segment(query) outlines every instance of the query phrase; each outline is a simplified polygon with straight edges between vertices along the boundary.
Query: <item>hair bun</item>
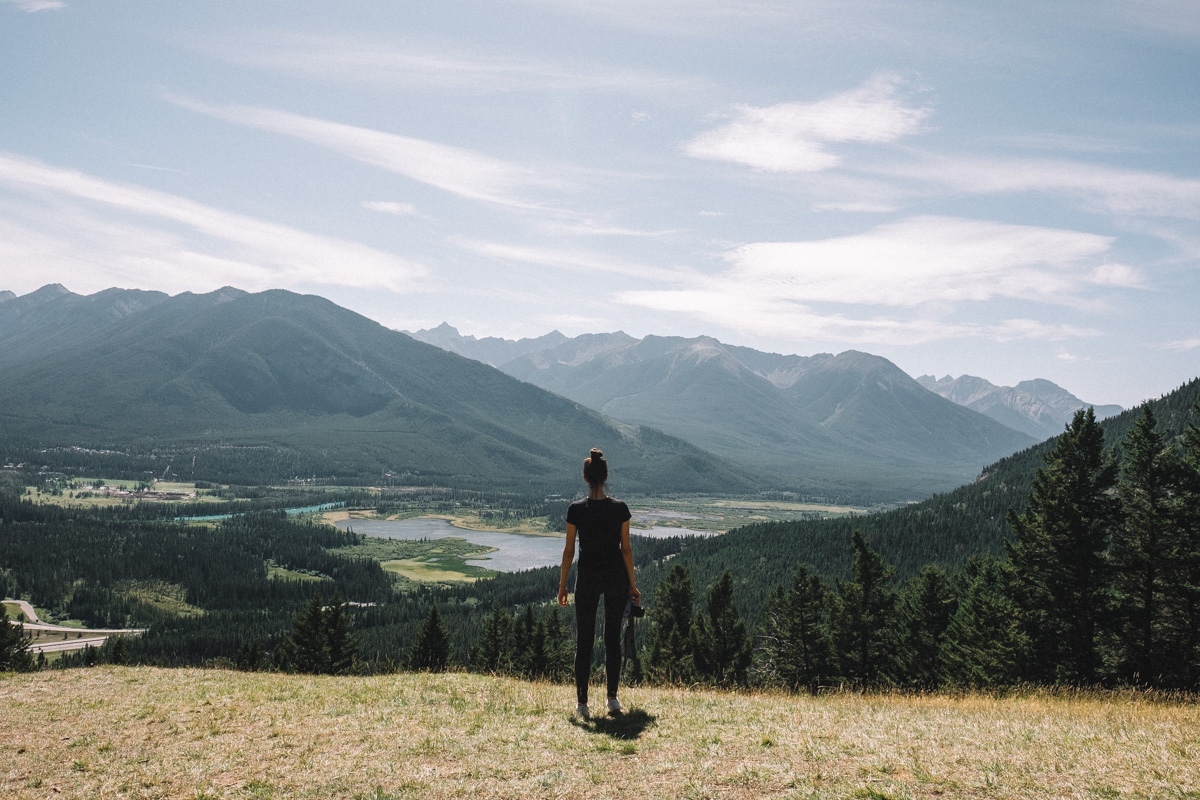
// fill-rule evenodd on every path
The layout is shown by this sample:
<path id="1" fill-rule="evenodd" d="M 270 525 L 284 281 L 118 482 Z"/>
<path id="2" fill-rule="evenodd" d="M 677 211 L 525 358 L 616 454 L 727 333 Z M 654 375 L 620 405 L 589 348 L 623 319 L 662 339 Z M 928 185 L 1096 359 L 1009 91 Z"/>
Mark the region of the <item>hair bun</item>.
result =
<path id="1" fill-rule="evenodd" d="M 589 458 L 595 459 L 602 460 L 604 456 L 601 450 L 594 448 L 590 451 Z"/>

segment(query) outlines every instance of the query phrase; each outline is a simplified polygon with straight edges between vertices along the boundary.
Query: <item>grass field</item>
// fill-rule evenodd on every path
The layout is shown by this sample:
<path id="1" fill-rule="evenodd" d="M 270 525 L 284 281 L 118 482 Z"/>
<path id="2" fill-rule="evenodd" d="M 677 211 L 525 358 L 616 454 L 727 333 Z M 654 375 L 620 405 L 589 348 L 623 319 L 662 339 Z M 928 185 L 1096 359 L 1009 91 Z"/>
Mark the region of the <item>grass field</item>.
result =
<path id="1" fill-rule="evenodd" d="M 350 800 L 401 798 L 875 798 L 1180 798 L 1200 796 L 1200 711 L 1194 703 L 1158 702 L 1134 695 L 920 696 L 829 695 L 817 698 L 672 689 L 633 689 L 622 692 L 629 713 L 584 724 L 571 720 L 572 691 L 569 687 L 464 674 L 326 678 L 214 671 L 103 667 L 0 677 L 0 796 L 7 798 L 343 798 Z"/>

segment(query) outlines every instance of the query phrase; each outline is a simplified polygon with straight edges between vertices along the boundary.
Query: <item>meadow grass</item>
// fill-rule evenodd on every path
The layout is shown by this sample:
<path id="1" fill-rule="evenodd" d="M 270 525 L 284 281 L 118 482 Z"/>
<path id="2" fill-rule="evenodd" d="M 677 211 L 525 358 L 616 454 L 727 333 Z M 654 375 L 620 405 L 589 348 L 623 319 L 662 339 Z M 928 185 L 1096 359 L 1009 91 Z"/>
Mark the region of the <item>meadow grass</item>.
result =
<path id="1" fill-rule="evenodd" d="M 460 673 L 337 678 L 188 669 L 102 668 L 0 676 L 0 796 L 7 798 L 348 798 L 708 798 L 799 797 L 920 798 L 930 797 L 1035 798 L 1200 797 L 1200 710 L 1194 703 L 1165 701 L 1135 694 L 905 695 L 832 694 L 817 697 L 654 688 L 623 689 L 626 715 L 574 722 L 571 687 Z"/>

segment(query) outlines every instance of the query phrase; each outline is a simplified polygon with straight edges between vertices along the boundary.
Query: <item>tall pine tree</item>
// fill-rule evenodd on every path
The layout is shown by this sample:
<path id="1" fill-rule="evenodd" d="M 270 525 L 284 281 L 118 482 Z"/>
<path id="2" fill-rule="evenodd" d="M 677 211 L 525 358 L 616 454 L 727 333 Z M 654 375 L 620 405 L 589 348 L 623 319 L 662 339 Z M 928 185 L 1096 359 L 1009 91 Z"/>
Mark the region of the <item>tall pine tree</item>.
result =
<path id="1" fill-rule="evenodd" d="M 802 564 L 797 567 L 791 587 L 786 593 L 779 587 L 769 600 L 761 640 L 762 663 L 760 673 L 767 682 L 781 684 L 793 691 L 806 690 L 814 694 L 830 671 L 831 644 L 829 637 L 827 603 L 828 588 L 819 576 Z"/>
<path id="2" fill-rule="evenodd" d="M 1156 685 L 1162 682 L 1167 653 L 1166 614 L 1173 601 L 1169 593 L 1179 537 L 1172 513 L 1178 467 L 1175 451 L 1165 446 L 1152 410 L 1147 403 L 1141 416 L 1124 439 L 1119 491 L 1124 510 L 1124 520 L 1114 530 L 1109 555 L 1117 606 L 1118 667 L 1122 678 L 1128 681 Z"/>
<path id="3" fill-rule="evenodd" d="M 409 655 L 409 668 L 415 670 L 441 672 L 445 670 L 449 659 L 449 651 L 448 638 L 436 604 L 431 605 L 430 612 Z"/>
<path id="4" fill-rule="evenodd" d="M 733 601 L 733 579 L 730 571 L 726 570 L 708 592 L 705 612 L 694 621 L 691 633 L 692 652 L 695 672 L 700 679 L 724 686 L 744 684 L 752 656 L 752 643 L 747 635 L 745 623 L 739 616 Z"/>
<path id="5" fill-rule="evenodd" d="M 694 671 L 691 643 L 693 619 L 694 595 L 690 574 L 686 567 L 676 564 L 654 590 L 655 603 L 649 613 L 650 629 L 648 635 L 646 670 L 649 676 L 656 681 L 675 684 L 686 683 L 692 679 Z"/>
<path id="6" fill-rule="evenodd" d="M 1116 482 L 1116 465 L 1103 448 L 1103 432 L 1091 408 L 1078 411 L 1035 476 L 1025 510 L 1019 515 L 1010 510 L 1008 519 L 1016 534 L 1016 541 L 1006 544 L 1020 581 L 1023 620 L 1033 648 L 1029 679 L 1039 682 L 1094 683 L 1099 676 L 1098 622 L 1108 610 L 1106 591 L 1107 578 L 1103 554 L 1120 519 L 1119 501 L 1112 492 Z"/>
<path id="7" fill-rule="evenodd" d="M 858 530 L 853 530 L 851 540 L 853 582 L 837 582 L 831 613 L 834 646 L 843 676 L 858 685 L 877 685 L 894 679 L 897 660 L 896 592 L 889 586 L 894 570 L 869 545 Z"/>

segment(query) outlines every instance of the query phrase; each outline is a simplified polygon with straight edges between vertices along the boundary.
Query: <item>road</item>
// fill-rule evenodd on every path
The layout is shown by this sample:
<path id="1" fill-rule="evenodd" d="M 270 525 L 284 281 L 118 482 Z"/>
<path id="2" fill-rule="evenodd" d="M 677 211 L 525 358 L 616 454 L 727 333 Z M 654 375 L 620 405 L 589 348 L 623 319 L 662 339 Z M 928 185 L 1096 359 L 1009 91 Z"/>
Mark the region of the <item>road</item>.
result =
<path id="1" fill-rule="evenodd" d="M 25 631 L 40 631 L 50 633 L 81 634 L 80 638 L 57 641 L 39 642 L 35 639 L 31 639 L 30 652 L 59 652 L 101 646 L 110 635 L 128 635 L 132 636 L 144 634 L 147 629 L 94 629 L 55 625 L 42 622 L 33 607 L 26 601 L 4 599 L 3 603 L 18 606 L 25 615 L 28 621 L 24 623 Z M 10 619 L 10 624 L 22 624 Z"/>

